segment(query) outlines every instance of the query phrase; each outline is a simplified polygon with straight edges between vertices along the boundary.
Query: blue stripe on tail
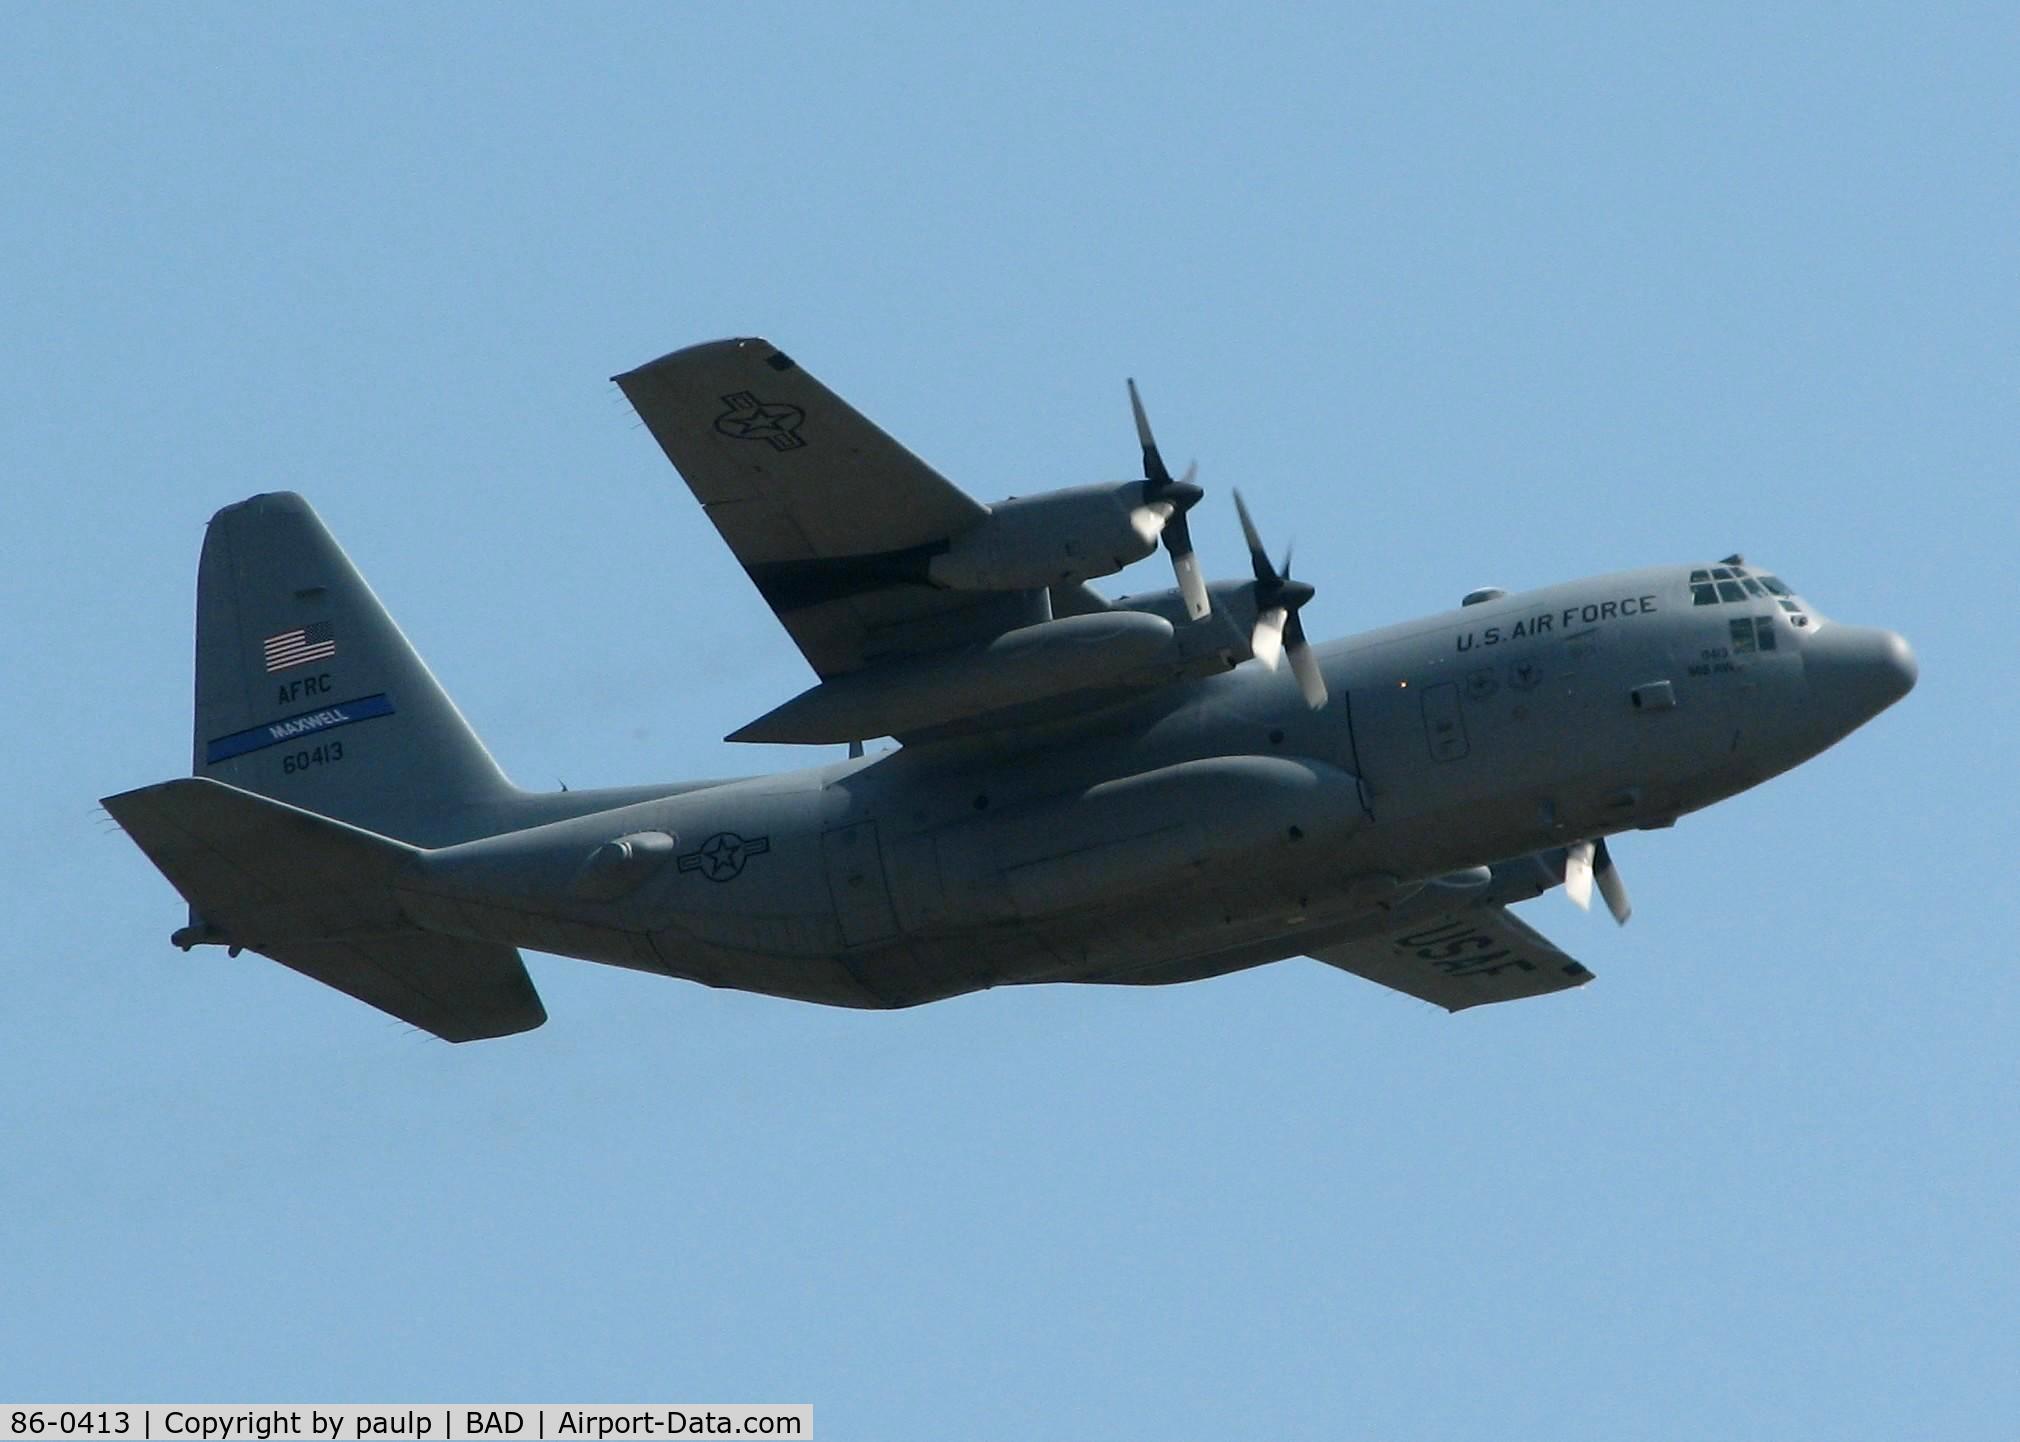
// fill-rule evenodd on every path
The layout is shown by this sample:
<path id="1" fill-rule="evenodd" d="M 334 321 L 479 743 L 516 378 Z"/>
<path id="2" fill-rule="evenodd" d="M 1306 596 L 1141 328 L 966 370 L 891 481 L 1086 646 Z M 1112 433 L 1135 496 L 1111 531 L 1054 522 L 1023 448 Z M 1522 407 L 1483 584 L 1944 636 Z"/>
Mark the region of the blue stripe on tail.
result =
<path id="1" fill-rule="evenodd" d="M 261 749 L 356 722 L 395 714 L 395 708 L 384 692 L 283 718 L 207 742 L 206 764 L 212 764 Z"/>

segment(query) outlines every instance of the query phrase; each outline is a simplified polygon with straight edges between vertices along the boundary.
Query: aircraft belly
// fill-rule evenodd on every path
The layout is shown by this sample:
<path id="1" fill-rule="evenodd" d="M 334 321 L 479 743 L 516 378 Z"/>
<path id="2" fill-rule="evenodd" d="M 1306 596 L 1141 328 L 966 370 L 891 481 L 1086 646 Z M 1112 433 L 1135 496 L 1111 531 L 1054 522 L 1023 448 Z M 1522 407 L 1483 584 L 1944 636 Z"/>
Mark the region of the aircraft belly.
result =
<path id="1" fill-rule="evenodd" d="M 847 959 L 850 970 L 889 1007 L 913 1006 L 994 987 L 1026 981 L 1055 979 L 1061 964 L 1042 928 L 1020 924 L 984 927 L 931 940 L 911 941 Z"/>
<path id="2" fill-rule="evenodd" d="M 1297 937 L 1318 926 L 1335 926 L 1373 911 L 1377 897 L 1395 894 L 1389 877 L 1370 889 L 1370 870 L 1339 853 L 1313 853 L 1308 862 L 1230 868 L 1220 873 L 1186 878 L 1166 892 L 1127 905 L 1054 918 L 1044 926 L 1061 960 L 1052 973 L 1027 980 L 1154 982 L 1189 980 L 1240 969 L 1299 953 Z"/>
<path id="3" fill-rule="evenodd" d="M 858 1009 L 879 1009 L 897 1004 L 864 984 L 851 968 L 837 957 L 785 953 L 720 945 L 681 931 L 662 931 L 652 936 L 658 969 L 671 976 L 718 988 L 741 990 L 783 998 Z"/>

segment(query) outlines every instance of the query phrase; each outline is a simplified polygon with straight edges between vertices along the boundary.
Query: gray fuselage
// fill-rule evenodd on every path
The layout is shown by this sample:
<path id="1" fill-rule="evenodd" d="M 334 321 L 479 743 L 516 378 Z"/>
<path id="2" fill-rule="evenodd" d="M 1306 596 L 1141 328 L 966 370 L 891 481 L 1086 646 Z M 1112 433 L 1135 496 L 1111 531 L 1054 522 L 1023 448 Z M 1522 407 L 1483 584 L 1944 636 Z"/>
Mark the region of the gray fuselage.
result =
<path id="1" fill-rule="evenodd" d="M 996 985 L 1047 981 L 1176 982 L 1259 964 L 1390 926 L 1436 879 L 1628 829 L 1659 827 L 1813 757 L 1907 691 L 1914 658 L 1893 633 L 1839 625 L 1767 594 L 1705 605 L 1687 567 L 1659 567 L 1503 596 L 1317 648 L 1331 700 L 1311 711 L 1288 676 L 1253 665 L 1165 687 L 1070 721 L 908 748 L 816 768 L 693 788 L 424 853 L 398 888 L 401 908 L 423 928 L 733 987 L 849 1007 L 907 1006 Z"/>

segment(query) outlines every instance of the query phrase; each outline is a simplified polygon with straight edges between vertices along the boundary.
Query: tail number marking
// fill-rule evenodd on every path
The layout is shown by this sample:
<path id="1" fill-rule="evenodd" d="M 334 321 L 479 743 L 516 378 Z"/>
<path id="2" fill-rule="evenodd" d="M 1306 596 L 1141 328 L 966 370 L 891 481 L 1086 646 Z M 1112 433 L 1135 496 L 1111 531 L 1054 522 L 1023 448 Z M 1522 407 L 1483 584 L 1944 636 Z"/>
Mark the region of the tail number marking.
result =
<path id="1" fill-rule="evenodd" d="M 340 762 L 344 757 L 343 742 L 334 740 L 313 748 L 284 755 L 282 767 L 284 773 L 290 774 L 307 770 L 314 767 Z"/>

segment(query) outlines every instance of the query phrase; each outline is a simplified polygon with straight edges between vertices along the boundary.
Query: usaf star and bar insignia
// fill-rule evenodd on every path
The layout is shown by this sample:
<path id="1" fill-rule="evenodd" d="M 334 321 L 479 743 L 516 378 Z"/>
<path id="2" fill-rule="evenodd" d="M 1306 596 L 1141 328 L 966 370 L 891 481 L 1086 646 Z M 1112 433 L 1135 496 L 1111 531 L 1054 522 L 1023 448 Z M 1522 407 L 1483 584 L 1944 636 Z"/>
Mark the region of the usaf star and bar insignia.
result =
<path id="1" fill-rule="evenodd" d="M 733 832 L 719 832 L 707 838 L 697 850 L 680 855 L 676 864 L 681 873 L 698 872 L 713 882 L 728 882 L 740 875 L 749 859 L 770 851 L 768 837 L 745 838 Z"/>
<path id="2" fill-rule="evenodd" d="M 726 410 L 713 421 L 716 432 L 732 439 L 762 441 L 779 451 L 797 449 L 808 444 L 797 432 L 804 419 L 803 409 L 789 404 L 763 401 L 748 391 L 734 393 L 722 397 Z"/>

